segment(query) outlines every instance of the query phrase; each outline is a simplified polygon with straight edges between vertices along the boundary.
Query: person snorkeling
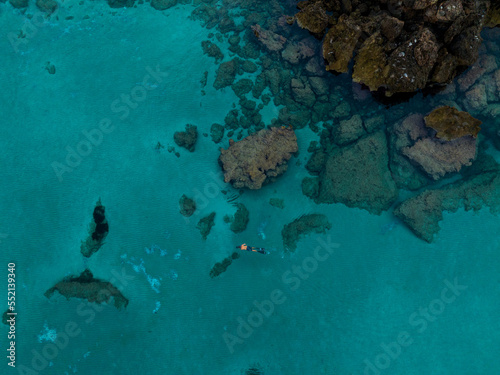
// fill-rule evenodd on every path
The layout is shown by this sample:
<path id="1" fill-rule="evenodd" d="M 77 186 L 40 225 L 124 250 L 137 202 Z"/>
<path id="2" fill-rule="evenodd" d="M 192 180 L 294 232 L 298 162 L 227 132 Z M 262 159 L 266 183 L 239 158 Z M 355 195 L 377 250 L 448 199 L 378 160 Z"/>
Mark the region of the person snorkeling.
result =
<path id="1" fill-rule="evenodd" d="M 258 252 L 259 253 L 264 254 L 268 254 L 270 253 L 263 248 L 255 247 L 246 245 L 244 242 L 242 245 L 238 246 L 235 247 L 237 248 L 246 251 Z"/>

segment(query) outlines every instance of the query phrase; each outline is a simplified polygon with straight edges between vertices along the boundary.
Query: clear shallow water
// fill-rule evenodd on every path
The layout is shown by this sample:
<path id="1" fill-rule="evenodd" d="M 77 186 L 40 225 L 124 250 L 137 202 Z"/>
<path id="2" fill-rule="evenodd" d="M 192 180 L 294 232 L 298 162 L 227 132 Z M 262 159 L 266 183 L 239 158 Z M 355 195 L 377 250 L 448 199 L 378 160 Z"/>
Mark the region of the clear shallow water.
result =
<path id="1" fill-rule="evenodd" d="M 162 14 L 144 5 L 132 10 L 116 10 L 115 16 L 106 4 L 95 3 L 72 11 L 76 20 L 46 23 L 15 53 L 7 36 L 21 27 L 26 18 L 6 5 L 0 5 L 2 67 L 0 71 L 2 175 L 0 231 L 3 235 L 0 256 L 1 263 L 17 262 L 17 364 L 32 368 L 38 352 L 52 359 L 39 363 L 40 373 L 53 374 L 239 374 L 252 366 L 260 367 L 264 374 L 363 374 L 371 363 L 377 363 L 383 374 L 497 374 L 500 369 L 496 359 L 500 350 L 499 309 L 499 220 L 487 211 L 446 214 L 435 242 L 427 245 L 387 213 L 377 216 L 341 205 L 315 205 L 300 192 L 307 146 L 317 136 L 305 128 L 299 131 L 300 167 L 293 158 L 286 174 L 275 183 L 257 191 L 246 191 L 239 200 L 250 209 L 250 222 L 244 234 L 232 234 L 222 217 L 235 211 L 215 186 L 223 185 L 217 177 L 219 146 L 201 135 L 222 120 L 237 99 L 230 88 L 216 92 L 212 86 L 217 65 L 203 53 L 199 42 L 211 32 L 188 18 L 192 7 L 176 7 Z M 97 278 L 115 281 L 130 302 L 126 310 L 83 304 L 78 300 L 47 300 L 42 293 L 67 274 L 79 274 L 87 264 Z M 301 240 L 294 255 L 282 256 L 281 228 L 304 213 L 324 213 L 333 225 L 328 235 L 311 235 Z M 111 229 L 104 247 L 84 264 L 79 251 L 97 198 L 101 197 Z M 113 128 L 71 172 L 64 173 L 60 182 L 52 163 L 65 161 L 68 147 L 76 148 L 86 132 L 97 127 L 102 119 L 110 119 Z M 166 75 L 123 120 L 111 107 L 113 102 L 132 91 L 148 72 L 158 66 Z M 275 290 L 282 291 L 281 303 L 238 344 L 226 345 L 224 333 L 237 334 L 240 317 L 247 320 L 258 302 L 271 299 Z M 292 269 L 313 254 L 319 238 L 339 245 L 296 289 L 288 277 Z M 220 278 L 212 279 L 207 275 L 215 262 L 223 260 L 240 242 L 262 244 L 273 252 L 266 257 L 243 253 Z M 153 149 L 158 142 L 174 146 L 173 133 L 188 123 L 196 124 L 201 132 L 194 154 L 176 147 L 182 156 Z M 68 323 L 75 322 L 78 333 L 52 357 L 46 342 L 38 342 L 45 324 L 62 338 Z M 200 196 L 200 210 L 188 221 L 179 215 L 178 200 L 182 194 Z M 216 211 L 216 224 L 205 242 L 195 227 L 199 218 Z M 402 333 L 407 345 L 384 356 L 384 344 L 390 348 Z M 442 290 L 455 282 L 468 288 L 446 295 L 443 302 Z M 281 210 L 268 205 L 269 197 L 284 198 L 285 208 Z M 405 106 L 416 110 L 423 106 L 420 95 Z M 202 96 L 200 83 L 204 71 L 208 71 L 208 83 Z M 56 66 L 56 75 L 49 75 L 44 67 L 48 60 Z M 278 111 L 270 106 L 264 119 L 267 125 Z M 266 241 L 259 238 L 258 227 L 266 220 Z M 145 252 L 155 244 L 168 254 Z M 426 319 L 422 308 L 435 312 Z M 369 106 L 378 111 L 379 106 L 368 99 Z M 226 185 L 230 195 L 238 192 Z M 339 84 L 348 85 L 344 76 Z"/>

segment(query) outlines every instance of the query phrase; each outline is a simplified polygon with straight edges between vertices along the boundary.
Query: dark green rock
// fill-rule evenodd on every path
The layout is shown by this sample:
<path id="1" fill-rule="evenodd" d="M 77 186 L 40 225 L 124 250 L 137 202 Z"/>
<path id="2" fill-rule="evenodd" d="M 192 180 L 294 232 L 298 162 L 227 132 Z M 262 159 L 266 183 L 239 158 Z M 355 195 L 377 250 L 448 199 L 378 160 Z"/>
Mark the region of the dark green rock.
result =
<path id="1" fill-rule="evenodd" d="M 201 219 L 200 220 L 197 225 L 197 230 L 198 228 L 202 236 L 203 240 L 207 240 L 206 239 L 215 223 L 214 222 L 215 214 L 216 216 L 215 212 L 212 212 L 212 213 L 205 217 Z"/>
<path id="2" fill-rule="evenodd" d="M 211 57 L 215 58 L 215 62 L 218 63 L 224 59 L 224 55 L 220 49 L 217 45 L 207 40 L 201 43 L 204 54 L 205 54 Z"/>
<path id="3" fill-rule="evenodd" d="M 326 216 L 321 214 L 308 214 L 300 217 L 290 223 L 285 225 L 281 233 L 282 234 L 284 249 L 288 252 L 296 251 L 297 243 L 301 237 L 311 233 L 324 233 L 332 227 Z"/>
<path id="4" fill-rule="evenodd" d="M 283 199 L 275 198 L 270 198 L 270 199 L 269 203 L 274 207 L 282 209 L 284 208 L 284 201 Z"/>
<path id="5" fill-rule="evenodd" d="M 196 142 L 198 137 L 197 126 L 189 124 L 187 124 L 184 132 L 175 132 L 174 136 L 174 140 L 177 145 L 186 149 L 191 152 L 194 152 Z"/>
<path id="6" fill-rule="evenodd" d="M 196 205 L 195 201 L 189 198 L 185 195 L 182 195 L 182 196 L 179 201 L 180 209 L 180 213 L 184 216 L 188 217 L 192 215 L 195 211 L 196 209 Z"/>
<path id="7" fill-rule="evenodd" d="M 222 125 L 215 123 L 213 124 L 212 124 L 210 132 L 211 137 L 214 143 L 219 143 L 222 139 L 224 136 L 224 128 Z"/>
<path id="8" fill-rule="evenodd" d="M 86 240 L 81 242 L 81 252 L 84 257 L 89 257 L 99 250 L 104 243 L 104 240 L 108 234 L 109 230 L 109 226 L 107 220 L 105 216 L 105 207 L 101 204 L 101 200 L 99 199 L 94 209 L 93 214 L 93 219 L 89 226 L 89 235 Z"/>
<path id="9" fill-rule="evenodd" d="M 222 262 L 218 262 L 214 265 L 209 274 L 211 278 L 214 278 L 218 276 L 222 273 L 226 271 L 228 267 L 232 264 L 232 261 L 239 258 L 240 254 L 237 252 L 233 252 L 233 254 L 225 258 L 224 258 Z"/>
<path id="10" fill-rule="evenodd" d="M 239 203 L 235 206 L 237 206 L 237 210 L 234 216 L 234 219 L 231 224 L 230 228 L 234 233 L 238 233 L 242 232 L 246 229 L 249 219 L 249 212 L 247 208 L 241 203 Z"/>
<path id="11" fill-rule="evenodd" d="M 232 85 L 236 76 L 238 68 L 238 62 L 235 58 L 233 60 L 222 63 L 219 67 L 217 71 L 216 78 L 213 85 L 216 90 Z"/>

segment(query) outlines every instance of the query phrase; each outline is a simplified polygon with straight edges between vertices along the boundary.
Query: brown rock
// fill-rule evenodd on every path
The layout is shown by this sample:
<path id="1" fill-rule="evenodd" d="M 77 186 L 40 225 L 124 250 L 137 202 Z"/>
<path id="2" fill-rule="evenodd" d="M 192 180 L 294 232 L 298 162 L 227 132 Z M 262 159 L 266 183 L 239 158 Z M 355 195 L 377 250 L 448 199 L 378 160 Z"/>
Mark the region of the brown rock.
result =
<path id="1" fill-rule="evenodd" d="M 300 27 L 309 31 L 314 34 L 322 34 L 326 29 L 328 25 L 328 16 L 320 1 L 311 3 L 306 6 L 302 8 L 300 12 L 296 14 L 296 19 L 297 23 Z"/>
<path id="2" fill-rule="evenodd" d="M 450 141 L 441 141 L 436 139 L 426 138 L 417 141 L 414 146 L 402 149 L 402 153 L 419 166 L 431 177 L 435 180 L 437 180 L 449 173 L 460 171 L 463 166 L 469 166 L 475 158 L 476 152 L 476 139 L 470 136 L 466 136 Z"/>
<path id="3" fill-rule="evenodd" d="M 287 168 L 287 161 L 291 158 L 292 154 L 298 150 L 297 139 L 292 128 L 279 127 L 274 127 L 269 129 L 264 129 L 237 142 L 230 140 L 230 145 L 228 149 L 220 149 L 219 163 L 224 171 L 225 182 L 229 182 L 236 188 L 246 187 L 250 189 L 260 189 L 264 183 L 271 182 L 278 176 L 285 172 Z"/>
<path id="4" fill-rule="evenodd" d="M 326 70 L 330 70 L 342 73 L 348 71 L 348 65 L 352 57 L 355 48 L 361 35 L 361 29 L 352 18 L 342 15 L 337 22 L 327 33 L 323 42 L 323 56 L 327 63 Z"/>
<path id="5" fill-rule="evenodd" d="M 455 108 L 448 106 L 445 106 L 434 109 L 428 116 L 425 117 L 425 125 L 437 131 L 436 137 L 447 141 L 469 135 L 475 138 L 480 130 L 481 121 L 472 117 L 468 112 L 459 111 Z"/>

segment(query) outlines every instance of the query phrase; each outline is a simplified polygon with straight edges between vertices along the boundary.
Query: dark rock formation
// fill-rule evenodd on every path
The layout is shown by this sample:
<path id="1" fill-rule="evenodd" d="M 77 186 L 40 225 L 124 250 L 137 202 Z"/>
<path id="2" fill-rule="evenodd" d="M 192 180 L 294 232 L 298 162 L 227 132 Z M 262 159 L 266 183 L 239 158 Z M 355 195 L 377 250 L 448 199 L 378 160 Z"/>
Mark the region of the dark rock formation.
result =
<path id="1" fill-rule="evenodd" d="M 58 5 L 56 1 L 54 0 L 37 0 L 36 2 L 36 6 L 41 10 L 45 12 L 50 14 L 54 12 L 56 9 Z"/>
<path id="2" fill-rule="evenodd" d="M 249 212 L 247 208 L 241 203 L 237 203 L 236 205 L 237 209 L 232 222 L 230 228 L 234 233 L 238 233 L 243 232 L 246 228 L 249 221 Z"/>
<path id="3" fill-rule="evenodd" d="M 165 10 L 174 6 L 177 5 L 177 0 L 151 0 L 151 5 L 154 9 L 159 10 Z"/>
<path id="4" fill-rule="evenodd" d="M 217 45 L 208 40 L 201 43 L 204 54 L 205 54 L 211 57 L 215 58 L 215 62 L 217 63 L 221 62 L 224 58 L 224 55 L 220 49 Z"/>
<path id="5" fill-rule="evenodd" d="M 9 0 L 10 4 L 15 8 L 27 8 L 29 4 L 28 0 Z"/>
<path id="6" fill-rule="evenodd" d="M 222 125 L 215 123 L 211 125 L 210 133 L 211 137 L 214 143 L 218 143 L 221 141 L 224 136 L 224 128 Z"/>
<path id="7" fill-rule="evenodd" d="M 201 219 L 200 220 L 197 225 L 197 228 L 200 232 L 204 241 L 206 239 L 215 223 L 214 224 L 215 212 L 212 212 L 212 213 L 205 217 Z"/>
<path id="8" fill-rule="evenodd" d="M 108 234 L 109 230 L 109 226 L 107 221 L 105 217 L 105 207 L 101 204 L 101 200 L 99 199 L 93 212 L 93 219 L 89 226 L 89 235 L 87 239 L 81 244 L 81 252 L 83 256 L 88 258 L 100 249 L 104 242 L 104 240 Z"/>
<path id="9" fill-rule="evenodd" d="M 332 227 L 326 216 L 321 214 L 307 214 L 309 215 L 304 215 L 285 225 L 282 231 L 283 245 L 286 252 L 295 252 L 297 245 L 297 243 L 301 237 L 311 233 L 324 233 Z"/>
<path id="10" fill-rule="evenodd" d="M 230 265 L 232 264 L 233 260 L 240 258 L 240 254 L 237 252 L 233 252 L 231 256 L 224 258 L 222 262 L 218 262 L 214 265 L 209 274 L 211 278 L 214 278 L 225 272 Z"/>
<path id="11" fill-rule="evenodd" d="M 125 308 L 128 304 L 128 299 L 124 297 L 118 289 L 109 282 L 94 278 L 90 270 L 87 269 L 78 276 L 72 276 L 66 277 L 44 293 L 45 296 L 50 299 L 51 297 L 56 291 L 68 299 L 73 298 L 71 297 L 82 299 L 99 304 L 109 303 L 112 298 L 114 306 L 118 309 Z"/>
<path id="12" fill-rule="evenodd" d="M 394 93 L 410 93 L 429 86 L 447 84 L 466 67 L 474 63 L 478 56 L 478 50 L 482 40 L 480 34 L 490 4 L 490 0 L 476 1 L 455 0 L 409 1 L 378 0 L 358 1 L 309 0 L 298 3 L 299 11 L 296 16 L 297 24 L 320 38 L 328 28 L 323 40 L 323 56 L 326 62 L 326 70 L 342 73 L 348 71 L 350 61 L 356 53 L 353 71 L 353 80 L 365 84 L 373 91 L 381 89 L 388 97 Z M 494 24 L 494 12 L 490 12 L 489 23 Z"/>
<path id="13" fill-rule="evenodd" d="M 216 74 L 216 78 L 213 85 L 216 90 L 221 89 L 228 86 L 232 85 L 236 76 L 238 68 L 238 59 L 234 59 L 220 64 Z"/>
<path id="14" fill-rule="evenodd" d="M 108 0 L 108 5 L 112 8 L 117 8 L 130 7 L 134 6 L 135 2 L 135 0 Z"/>
<path id="15" fill-rule="evenodd" d="M 325 166 L 318 170 L 319 177 L 316 181 L 308 178 L 303 182 L 303 193 L 314 199 L 316 203 L 342 203 L 348 206 L 361 208 L 375 214 L 379 214 L 390 207 L 397 198 L 398 191 L 395 183 L 388 168 L 389 159 L 388 157 L 386 137 L 383 130 L 363 138 L 352 144 L 339 149 L 333 149 L 326 159 Z"/>
<path id="16" fill-rule="evenodd" d="M 456 212 L 459 208 L 463 207 L 467 210 L 479 210 L 484 206 L 489 207 L 492 213 L 497 214 L 500 212 L 500 170 L 493 171 L 479 174 L 458 182 L 447 185 L 440 189 L 433 189 L 427 190 L 403 202 L 395 209 L 394 214 L 406 224 L 419 237 L 428 242 L 432 242 L 436 233 L 440 230 L 439 223 L 443 218 L 443 211 Z"/>
<path id="17" fill-rule="evenodd" d="M 192 215 L 195 211 L 196 209 L 196 205 L 195 201 L 189 198 L 185 195 L 182 195 L 182 196 L 179 201 L 180 209 L 180 213 L 184 216 L 188 217 Z"/>
<path id="18" fill-rule="evenodd" d="M 285 205 L 284 206 L 284 201 L 283 199 L 275 198 L 270 198 L 269 202 L 271 206 L 281 209 L 284 209 Z"/>
<path id="19" fill-rule="evenodd" d="M 8 308 L 2 315 L 2 323 L 6 325 L 9 325 L 8 319 L 10 319 L 10 316 L 7 314 L 11 312 Z"/>
<path id="20" fill-rule="evenodd" d="M 197 126 L 189 124 L 187 124 L 184 132 L 174 132 L 174 140 L 177 145 L 186 149 L 191 152 L 194 152 L 196 143 L 198 136 Z"/>
<path id="21" fill-rule="evenodd" d="M 262 184 L 273 181 L 275 178 L 285 172 L 287 168 L 286 162 L 291 158 L 292 154 L 298 150 L 297 139 L 293 129 L 281 127 L 282 128 L 275 127 L 268 129 L 263 129 L 258 132 L 247 137 L 238 142 L 229 141 L 230 147 L 226 150 L 221 148 L 221 153 L 219 157 L 219 163 L 224 171 L 225 181 L 230 183 L 236 188 L 246 187 L 252 189 L 260 189 Z"/>

